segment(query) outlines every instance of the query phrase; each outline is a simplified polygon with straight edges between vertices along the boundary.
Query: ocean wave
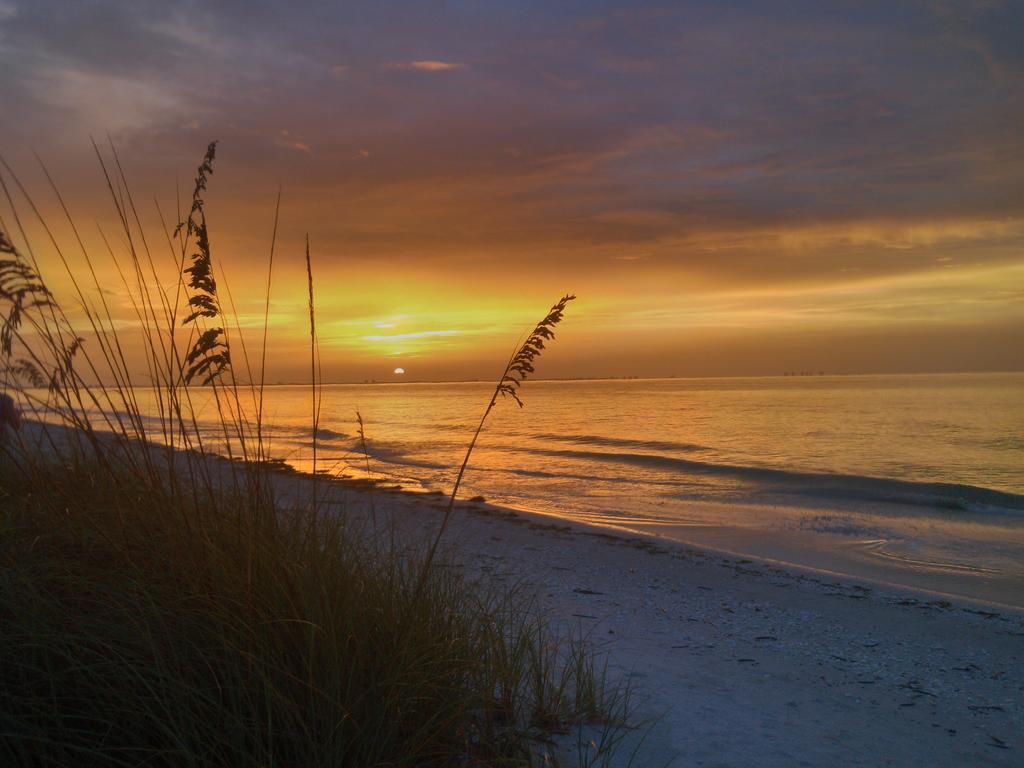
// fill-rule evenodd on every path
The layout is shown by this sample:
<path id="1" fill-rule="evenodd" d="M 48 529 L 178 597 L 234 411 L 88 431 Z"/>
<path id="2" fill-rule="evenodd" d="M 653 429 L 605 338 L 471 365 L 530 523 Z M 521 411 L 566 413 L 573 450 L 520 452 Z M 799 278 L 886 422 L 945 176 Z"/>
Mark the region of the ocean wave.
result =
<path id="1" fill-rule="evenodd" d="M 910 481 L 854 475 L 793 471 L 776 468 L 717 463 L 642 453 L 586 451 L 567 449 L 532 449 L 532 453 L 589 461 L 620 463 L 670 471 L 681 474 L 731 477 L 757 484 L 764 490 L 807 496 L 840 500 L 885 502 L 966 512 L 1024 514 L 1024 496 L 966 484 Z"/>
<path id="2" fill-rule="evenodd" d="M 316 432 L 317 440 L 350 440 L 353 436 L 345 433 L 322 427 L 319 427 Z M 311 428 L 295 428 L 287 430 L 279 429 L 272 430 L 271 434 L 277 433 L 283 436 L 287 435 L 296 438 L 304 438 L 311 440 L 313 432 Z"/>
<path id="3" fill-rule="evenodd" d="M 415 449 L 396 442 L 391 442 L 384 444 L 378 441 L 370 441 L 367 445 L 367 451 L 371 461 L 377 461 L 382 463 L 407 467 L 415 467 L 438 470 L 450 469 L 451 465 L 425 458 L 415 455 Z"/>
<path id="4" fill-rule="evenodd" d="M 634 448 L 691 453 L 711 450 L 706 446 L 690 443 L 656 440 L 650 440 L 612 437 L 596 435 L 585 435 L 547 434 L 532 434 L 535 439 L 577 444 L 613 447 Z"/>

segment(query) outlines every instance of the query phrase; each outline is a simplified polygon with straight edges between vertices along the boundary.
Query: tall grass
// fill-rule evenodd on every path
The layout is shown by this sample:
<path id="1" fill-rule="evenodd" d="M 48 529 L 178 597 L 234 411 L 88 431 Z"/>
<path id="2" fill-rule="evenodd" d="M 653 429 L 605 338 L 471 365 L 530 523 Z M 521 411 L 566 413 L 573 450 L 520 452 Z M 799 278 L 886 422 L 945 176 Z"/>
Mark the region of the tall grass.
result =
<path id="1" fill-rule="evenodd" d="M 626 698 L 605 682 L 584 642 L 555 635 L 525 591 L 471 583 L 434 563 L 438 540 L 426 551 L 365 536 L 346 514 L 329 513 L 315 477 L 303 482 L 296 506 L 282 506 L 281 482 L 268 459 L 263 407 L 269 311 L 270 274 L 257 377 L 252 374 L 244 334 L 230 311 L 230 290 L 212 245 L 204 196 L 214 166 L 216 143 L 211 143 L 199 166 L 187 210 L 170 229 L 160 209 L 161 237 L 146 232 L 114 146 L 95 151 L 120 229 L 116 240 L 101 231 L 105 254 L 91 253 L 46 167 L 42 168 L 72 236 L 70 246 L 61 242 L 27 190 L 5 162 L 0 177 L 7 215 L 0 218 L 0 345 L 3 385 L 37 424 L 0 448 L 0 765 L 328 766 L 513 765 L 552 761 L 552 739 L 592 721 L 601 733 L 619 734 Z M 567 296 L 529 338 L 507 367 L 483 420 L 500 394 L 512 395 L 563 310 Z M 317 441 L 320 396 L 312 269 L 307 240 L 306 259 L 311 345 L 311 435 Z M 136 329 L 128 333 L 107 302 L 102 262 L 118 276 Z M 66 311 L 43 276 L 54 260 L 71 286 L 73 311 Z M 200 411 L 208 401 L 213 403 L 221 438 L 213 442 L 200 427 Z M 601 763 L 618 737 L 608 735 L 603 747 L 580 750 L 580 763 Z M 444 530 L 472 449 L 471 443 L 442 523 Z M 31 239 L 22 212 L 29 212 L 43 242 Z M 274 216 L 269 270 L 273 269 L 278 214 Z"/>

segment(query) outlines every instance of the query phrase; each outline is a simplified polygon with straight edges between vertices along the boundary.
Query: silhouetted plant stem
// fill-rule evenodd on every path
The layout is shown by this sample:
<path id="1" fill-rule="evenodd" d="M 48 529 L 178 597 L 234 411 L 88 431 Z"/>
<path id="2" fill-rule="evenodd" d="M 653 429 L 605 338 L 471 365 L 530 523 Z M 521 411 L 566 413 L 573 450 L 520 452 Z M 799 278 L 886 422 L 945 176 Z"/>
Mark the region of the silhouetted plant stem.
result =
<path id="1" fill-rule="evenodd" d="M 360 439 L 362 451 L 364 455 L 367 481 L 371 481 L 370 462 L 366 441 L 364 423 L 360 412 L 357 409 L 356 413 L 358 424 L 358 432 Z M 372 483 L 369 486 L 369 497 L 371 519 L 375 525 L 376 522 L 375 508 L 373 494 L 374 489 Z"/>
<path id="2" fill-rule="evenodd" d="M 258 460 L 263 462 L 266 458 L 264 447 L 262 430 L 266 365 L 267 346 L 269 331 L 269 323 L 270 301 L 276 239 L 279 219 L 281 196 L 281 191 L 279 187 L 276 201 L 266 285 L 263 336 L 261 356 L 259 392 L 257 414 L 256 419 Z"/>
<path id="3" fill-rule="evenodd" d="M 565 295 L 553 306 L 543 320 L 535 327 L 526 340 L 512 356 L 497 383 L 494 391 L 468 447 L 454 484 L 441 525 L 427 554 L 417 588 L 417 594 L 425 582 L 441 539 L 449 523 L 459 489 L 473 451 L 488 417 L 495 406 L 499 395 L 511 397 L 522 408 L 524 404 L 519 395 L 519 389 L 529 374 L 534 372 L 533 363 L 545 347 L 545 342 L 555 339 L 553 329 L 561 320 L 568 302 L 575 299 L 575 295 Z"/>
<path id="4" fill-rule="evenodd" d="M 314 291 L 314 286 L 310 255 L 309 238 L 307 233 L 305 240 L 305 257 L 307 277 L 310 338 L 311 383 L 312 395 L 312 503 L 312 509 L 316 511 L 317 499 L 317 456 L 321 398 L 318 389 L 318 346 L 316 333 Z"/>

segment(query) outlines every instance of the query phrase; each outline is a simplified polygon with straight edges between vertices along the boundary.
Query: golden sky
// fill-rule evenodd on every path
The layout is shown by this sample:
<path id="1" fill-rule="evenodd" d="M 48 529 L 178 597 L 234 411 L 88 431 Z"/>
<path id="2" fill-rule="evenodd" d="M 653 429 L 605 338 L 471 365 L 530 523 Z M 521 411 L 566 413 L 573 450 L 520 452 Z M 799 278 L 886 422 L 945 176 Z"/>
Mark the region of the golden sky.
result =
<path id="1" fill-rule="evenodd" d="M 283 194 L 271 304 L 271 378 L 300 380 L 306 329 L 303 237 L 311 239 L 325 379 L 389 379 L 398 365 L 414 380 L 494 376 L 522 332 L 566 291 L 578 294 L 539 373 L 548 376 L 772 375 L 789 370 L 844 372 L 1024 369 L 1024 7 L 1014 2 L 819 3 L 685 2 L 450 3 L 70 2 L 0 0 L 0 150 L 52 222 L 58 211 L 32 154 L 38 151 L 63 191 L 91 247 L 101 248 L 96 224 L 121 247 L 89 137 L 114 140 L 151 239 L 163 238 L 154 200 L 171 220 L 209 140 L 221 142 L 206 201 L 214 258 L 226 276 L 242 326 L 259 335 L 276 190 Z M 110 297 L 130 327 L 126 290 L 111 280 Z M 44 265 L 57 263 L 36 231 L 33 239 Z"/>

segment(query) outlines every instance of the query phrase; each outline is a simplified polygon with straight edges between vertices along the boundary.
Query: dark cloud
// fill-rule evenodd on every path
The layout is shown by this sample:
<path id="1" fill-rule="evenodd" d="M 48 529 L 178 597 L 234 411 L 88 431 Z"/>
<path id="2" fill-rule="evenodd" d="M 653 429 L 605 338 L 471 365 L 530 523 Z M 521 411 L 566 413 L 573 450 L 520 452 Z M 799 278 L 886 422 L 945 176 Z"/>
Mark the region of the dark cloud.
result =
<path id="1" fill-rule="evenodd" d="M 33 122 L 31 101 L 47 117 L 56 104 L 73 115 L 75 90 L 102 89 L 97 76 L 138 81 L 159 98 L 127 125 L 134 133 L 196 141 L 181 127 L 190 124 L 236 142 L 258 171 L 272 175 L 294 160 L 278 150 L 301 145 L 317 156 L 306 183 L 329 185 L 341 176 L 372 189 L 424 179 L 467 182 L 495 174 L 507 179 L 513 196 L 532 183 L 540 205 L 564 195 L 576 200 L 582 216 L 603 214 L 610 207 L 672 213 L 685 207 L 707 218 L 780 220 L 874 216 L 879 209 L 909 215 L 1018 211 L 1022 174 L 1012 172 L 1024 153 L 1018 126 L 1024 121 L 1024 92 L 1021 77 L 990 78 L 985 56 L 1010 71 L 1024 46 L 1009 46 L 1017 13 L 1011 4 L 979 3 L 975 12 L 937 3 L 913 11 L 881 4 L 795 3 L 767 13 L 759 3 L 703 3 L 624 10 L 606 2 L 559 6 L 487 4 L 467 8 L 426 4 L 313 4 L 299 8 L 277 3 L 202 4 L 30 2 L 1 24 L 6 90 L 16 90 L 28 123 Z M 63 96 L 30 91 L 42 76 L 63 78 Z M 43 132 L 74 132 L 76 123 L 37 125 Z"/>

